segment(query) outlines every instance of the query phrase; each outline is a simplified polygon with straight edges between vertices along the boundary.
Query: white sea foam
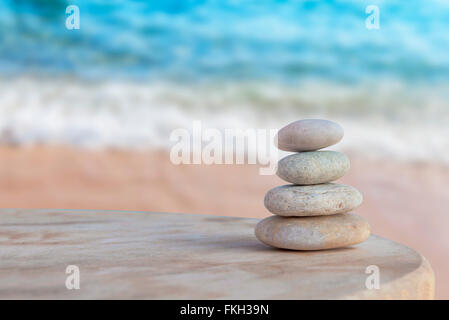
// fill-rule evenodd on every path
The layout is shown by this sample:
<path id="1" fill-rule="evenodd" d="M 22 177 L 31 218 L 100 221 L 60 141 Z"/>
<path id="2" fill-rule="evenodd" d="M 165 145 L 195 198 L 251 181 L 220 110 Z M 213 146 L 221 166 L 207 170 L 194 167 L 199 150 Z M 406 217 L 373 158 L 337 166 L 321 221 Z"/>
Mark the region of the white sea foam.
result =
<path id="1" fill-rule="evenodd" d="M 412 90 L 396 83 L 356 86 L 347 86 L 328 83 L 304 83 L 293 87 L 271 83 L 246 83 L 182 84 L 121 82 L 117 81 L 89 82 L 72 79 L 42 79 L 30 77 L 0 80 L 0 138 L 3 143 L 20 145 L 38 143 L 63 144 L 96 148 L 108 147 L 125 148 L 165 148 L 170 146 L 169 135 L 176 128 L 191 129 L 193 120 L 201 120 L 204 127 L 221 129 L 234 128 L 278 128 L 296 119 L 316 117 L 333 119 L 345 127 L 345 138 L 334 149 L 361 153 L 376 157 L 392 157 L 407 160 L 435 161 L 449 163 L 449 107 L 447 103 L 447 87 L 417 87 Z"/>

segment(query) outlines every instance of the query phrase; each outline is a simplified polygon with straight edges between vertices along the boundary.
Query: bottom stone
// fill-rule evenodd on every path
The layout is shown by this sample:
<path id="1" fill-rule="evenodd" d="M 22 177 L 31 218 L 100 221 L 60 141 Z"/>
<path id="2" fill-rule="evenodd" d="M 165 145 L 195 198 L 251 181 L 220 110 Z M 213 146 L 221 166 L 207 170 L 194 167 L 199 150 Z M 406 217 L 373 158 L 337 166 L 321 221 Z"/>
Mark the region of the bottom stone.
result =
<path id="1" fill-rule="evenodd" d="M 370 227 L 367 221 L 363 217 L 350 213 L 325 216 L 297 217 L 287 217 L 273 216 L 263 219 L 256 225 L 255 232 L 256 237 L 262 242 L 273 247 L 286 249 L 299 250 L 319 250 L 343 247 L 356 244 L 362 242 L 368 238 L 370 234 Z"/>

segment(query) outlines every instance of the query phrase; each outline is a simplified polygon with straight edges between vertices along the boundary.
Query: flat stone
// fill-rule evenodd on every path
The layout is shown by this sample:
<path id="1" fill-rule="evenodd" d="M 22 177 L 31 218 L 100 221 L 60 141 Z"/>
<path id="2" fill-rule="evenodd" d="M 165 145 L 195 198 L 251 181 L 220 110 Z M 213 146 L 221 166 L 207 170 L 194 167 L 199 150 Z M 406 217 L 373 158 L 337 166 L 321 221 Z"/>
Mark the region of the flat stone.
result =
<path id="1" fill-rule="evenodd" d="M 360 206 L 363 200 L 362 194 L 354 187 L 342 184 L 329 183 L 309 186 L 288 185 L 278 186 L 268 191 L 264 199 L 265 206 L 271 213 L 282 216 L 312 216 L 329 215 L 348 212 Z"/>
<path id="2" fill-rule="evenodd" d="M 303 151 L 313 151 L 333 145 L 339 142 L 342 138 L 344 134 L 343 128 L 338 124 L 329 120 L 315 119 L 305 119 L 290 123 L 290 124 L 280 129 L 275 139 L 275 142 L 279 149 L 286 151 L 298 152 Z"/>
<path id="3" fill-rule="evenodd" d="M 303 152 L 290 155 L 280 160 L 278 164 L 277 175 L 282 179 L 293 184 L 304 185 L 320 184 L 330 182 L 338 179 L 346 174 L 350 167 L 350 163 L 348 157 L 342 153 L 334 151 L 314 151 L 310 152 Z"/>
<path id="4" fill-rule="evenodd" d="M 344 213 L 327 216 L 303 217 L 287 217 L 273 216 L 263 219 L 256 225 L 255 232 L 256 237 L 262 242 L 270 246 L 278 248 L 297 250 L 319 250 L 344 247 L 360 243 L 367 239 L 370 234 L 370 227 L 367 221 L 363 217 L 350 213 Z"/>
<path id="5" fill-rule="evenodd" d="M 92 210 L 20 209 L 0 209 L 0 276 L 1 282 L 0 299 L 188 299 L 256 300 L 289 299 L 430 299 L 434 297 L 435 277 L 429 262 L 421 254 L 402 244 L 373 235 L 366 241 L 356 246 L 334 250 L 310 251 L 276 250 L 261 243 L 254 235 L 254 228 L 259 219 L 193 214 Z M 65 284 L 69 275 L 65 273 L 67 266 L 76 264 L 80 270 L 80 290 L 67 290 Z M 370 289 L 365 285 L 368 275 L 365 268 L 375 264 L 380 270 L 379 289 Z"/>

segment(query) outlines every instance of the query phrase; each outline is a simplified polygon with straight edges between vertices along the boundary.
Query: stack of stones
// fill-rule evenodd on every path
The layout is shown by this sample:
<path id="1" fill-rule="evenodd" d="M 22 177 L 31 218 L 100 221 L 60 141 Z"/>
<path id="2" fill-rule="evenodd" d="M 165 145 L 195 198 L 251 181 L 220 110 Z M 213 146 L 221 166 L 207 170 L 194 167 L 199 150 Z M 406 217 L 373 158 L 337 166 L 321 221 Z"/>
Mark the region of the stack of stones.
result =
<path id="1" fill-rule="evenodd" d="M 318 250 L 343 247 L 356 244 L 362 242 L 368 238 L 370 233 L 370 227 L 366 220 L 360 216 L 349 212 L 359 206 L 363 199 L 361 193 L 353 187 L 344 184 L 330 183 L 346 174 L 350 167 L 349 159 L 342 153 L 334 151 L 316 151 L 335 144 L 341 140 L 344 133 L 341 126 L 332 121 L 315 119 L 307 119 L 294 122 L 281 129 L 277 136 L 277 145 L 280 150 L 296 152 L 280 160 L 278 164 L 277 175 L 290 184 L 272 188 L 266 195 L 264 201 L 265 207 L 274 215 L 260 221 L 257 225 L 255 231 L 256 237 L 265 244 L 278 248 L 297 250 Z"/>

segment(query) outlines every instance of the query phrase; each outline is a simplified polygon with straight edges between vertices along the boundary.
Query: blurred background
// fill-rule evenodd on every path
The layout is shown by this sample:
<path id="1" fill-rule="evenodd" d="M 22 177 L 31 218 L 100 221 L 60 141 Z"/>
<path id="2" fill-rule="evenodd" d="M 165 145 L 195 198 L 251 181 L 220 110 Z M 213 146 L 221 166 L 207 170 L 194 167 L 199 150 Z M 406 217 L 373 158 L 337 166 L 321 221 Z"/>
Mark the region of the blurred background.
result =
<path id="1" fill-rule="evenodd" d="M 357 187 L 364 195 L 364 203 L 356 212 L 369 220 L 373 233 L 399 241 L 419 251 L 432 263 L 436 276 L 437 298 L 449 298 L 449 175 L 449 2 L 440 0 L 381 1 L 207 0 L 160 1 L 105 0 L 1 0 L 0 5 L 0 188 L 1 207 L 38 208 L 111 209 L 200 213 L 261 218 L 271 214 L 262 206 L 265 191 L 284 182 L 275 176 L 260 176 L 257 165 L 174 165 L 169 161 L 170 133 L 177 128 L 191 129 L 193 120 L 201 120 L 205 128 L 278 128 L 301 118 L 324 118 L 336 121 L 345 128 L 345 138 L 332 149 L 346 152 L 351 158 L 351 170 L 341 181 Z M 66 29 L 66 7 L 77 5 L 80 13 L 80 29 Z M 365 22 L 369 15 L 365 11 L 368 5 L 378 5 L 380 29 L 368 29 Z"/>

